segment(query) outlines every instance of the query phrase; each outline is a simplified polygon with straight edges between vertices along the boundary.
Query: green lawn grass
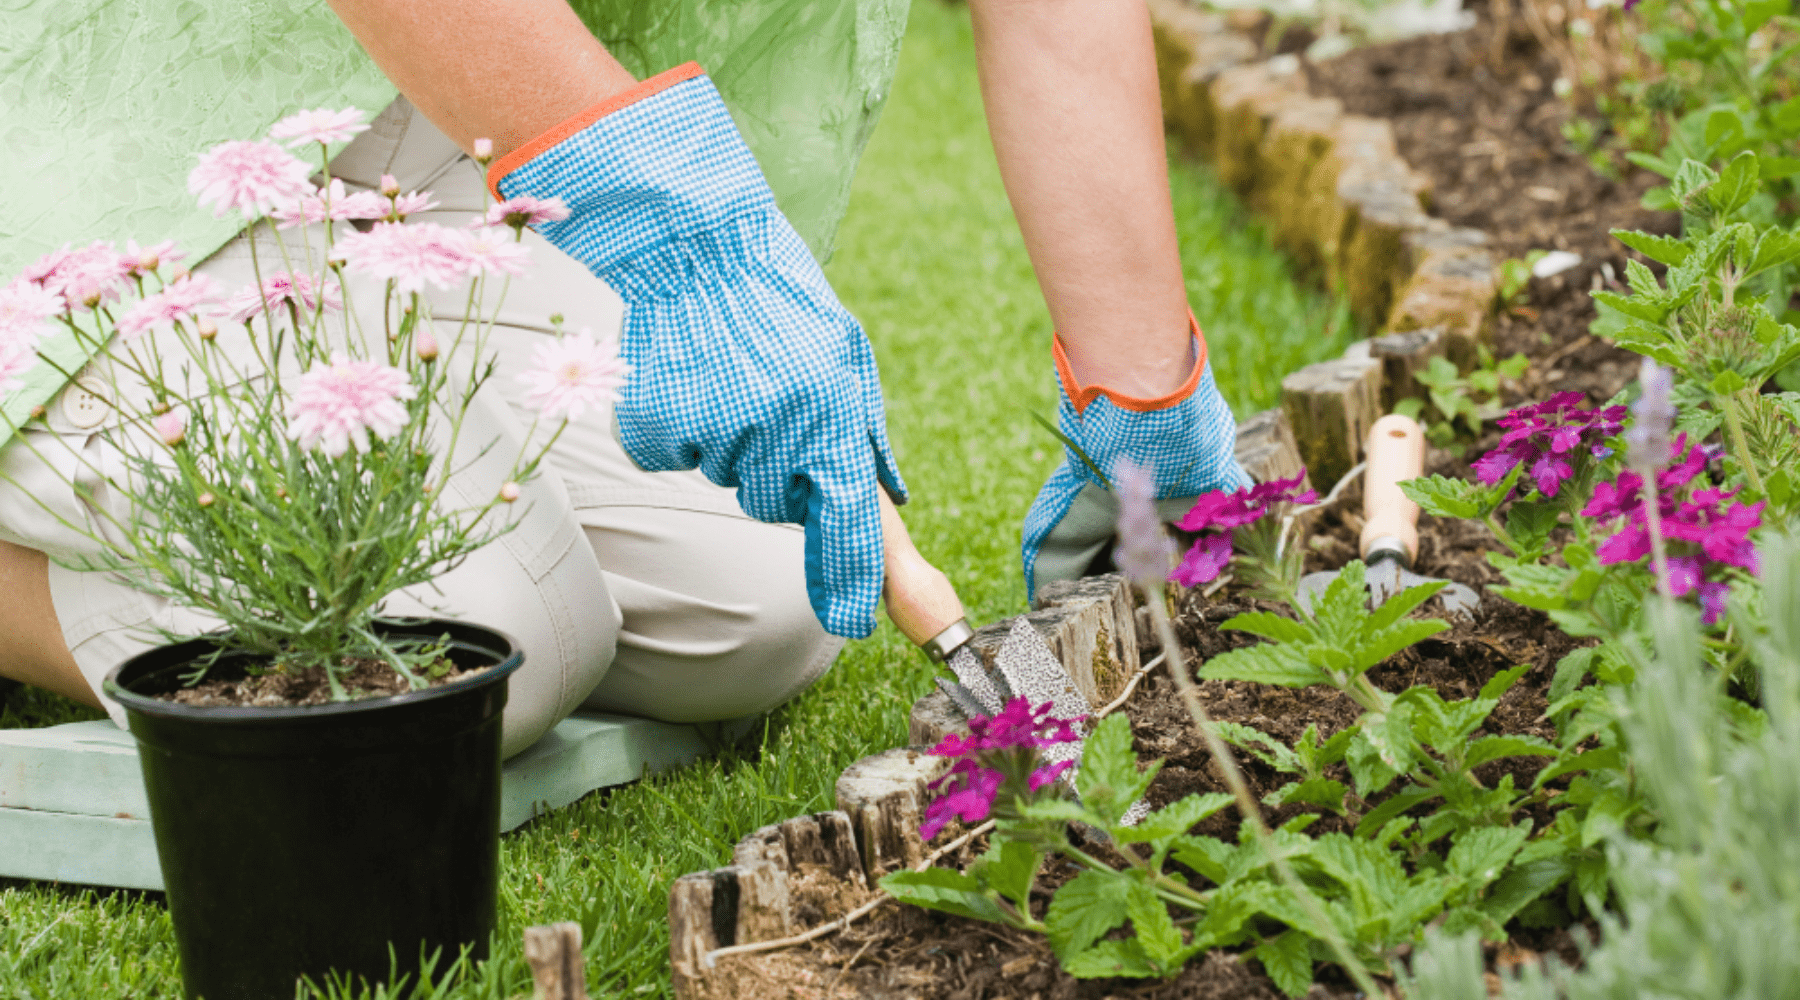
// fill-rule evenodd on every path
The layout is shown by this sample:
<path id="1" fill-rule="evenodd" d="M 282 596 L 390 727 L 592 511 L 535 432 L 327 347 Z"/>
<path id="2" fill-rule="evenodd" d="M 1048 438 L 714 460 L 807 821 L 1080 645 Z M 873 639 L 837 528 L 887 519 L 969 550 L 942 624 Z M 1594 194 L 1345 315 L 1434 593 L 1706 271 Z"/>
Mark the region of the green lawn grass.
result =
<path id="1" fill-rule="evenodd" d="M 1060 458 L 1060 447 L 1027 416 L 1054 410 L 1048 320 L 1000 183 L 983 123 L 966 10 L 921 0 L 914 7 L 894 91 L 862 165 L 828 273 L 839 294 L 868 327 L 887 387 L 892 438 L 914 498 L 905 515 L 919 547 L 956 582 L 973 621 L 987 622 L 1022 610 L 1024 597 L 1018 559 L 1019 523 L 1038 486 Z M 597 794 L 503 839 L 501 924 L 494 959 L 437 996 L 502 1000 L 531 989 L 519 942 L 524 925 L 564 920 L 580 921 L 594 996 L 667 996 L 666 887 L 681 874 L 727 863 L 735 840 L 755 827 L 831 807 L 835 777 L 853 760 L 903 742 L 907 709 L 929 687 L 932 670 L 886 623 L 870 639 L 850 643 L 831 674 L 769 720 L 766 741 L 755 755 L 725 754 L 674 774 Z M 1317 292 L 1295 286 L 1287 264 L 1228 196 L 1200 170 L 1177 164 L 1172 180 L 1192 304 L 1207 335 L 1217 381 L 1240 416 L 1274 403 L 1279 374 L 1338 352 L 1350 335 L 1345 311 Z M 179 992 L 172 937 L 160 898 L 13 882 L 0 895 L 0 997 L 163 997 Z M 21 690 L 7 699 L 0 726 L 40 725 L 94 715 Z"/>

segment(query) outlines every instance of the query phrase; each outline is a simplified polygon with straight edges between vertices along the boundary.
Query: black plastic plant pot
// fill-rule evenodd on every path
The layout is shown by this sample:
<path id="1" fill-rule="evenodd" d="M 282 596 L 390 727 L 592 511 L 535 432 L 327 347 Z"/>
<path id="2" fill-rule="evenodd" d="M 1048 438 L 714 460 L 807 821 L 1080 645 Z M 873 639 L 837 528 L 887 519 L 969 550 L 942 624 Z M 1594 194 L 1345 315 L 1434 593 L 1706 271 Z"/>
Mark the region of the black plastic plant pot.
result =
<path id="1" fill-rule="evenodd" d="M 451 638 L 450 656 L 459 666 L 489 669 L 434 688 L 392 696 L 314 706 L 200 708 L 147 697 L 175 690 L 193 661 L 213 648 L 203 640 L 161 647 L 132 658 L 108 674 L 105 691 L 125 706 L 139 749 L 159 859 L 180 956 L 185 993 L 193 1000 L 293 1000 L 301 975 L 322 985 L 331 973 L 385 982 L 393 970 L 418 976 L 419 956 L 440 951 L 440 972 L 467 946 L 473 958 L 484 958 L 496 921 L 502 715 L 508 678 L 524 659 L 510 638 L 496 631 L 448 620 L 383 624 L 385 631 Z M 246 662 L 224 656 L 208 676 L 232 677 Z"/>

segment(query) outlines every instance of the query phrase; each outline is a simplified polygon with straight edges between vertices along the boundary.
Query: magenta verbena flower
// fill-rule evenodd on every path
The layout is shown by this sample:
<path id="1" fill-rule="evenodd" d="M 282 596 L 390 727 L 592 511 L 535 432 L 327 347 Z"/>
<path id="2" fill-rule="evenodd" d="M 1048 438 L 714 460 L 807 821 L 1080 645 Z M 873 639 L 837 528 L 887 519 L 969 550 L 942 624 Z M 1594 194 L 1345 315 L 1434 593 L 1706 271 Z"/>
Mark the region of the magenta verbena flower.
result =
<path id="1" fill-rule="evenodd" d="M 314 367 L 299 377 L 287 415 L 289 423 L 288 436 L 307 449 L 318 448 L 332 458 L 340 457 L 353 445 L 361 452 L 369 451 L 372 437 L 377 440 L 394 436 L 404 427 L 409 416 L 401 401 L 414 398 L 418 390 L 404 371 L 374 360 L 352 360 L 340 352 L 328 364 Z"/>
<path id="2" fill-rule="evenodd" d="M 202 206 L 213 206 L 215 218 L 235 209 L 253 217 L 265 214 L 279 206 L 288 205 L 311 193 L 310 168 L 301 160 L 271 142 L 263 141 L 226 141 L 201 154 L 198 165 L 189 173 L 188 188 Z"/>
<path id="3" fill-rule="evenodd" d="M 310 314 L 316 311 L 335 312 L 343 309 L 342 292 L 335 282 L 318 283 L 311 275 L 301 272 L 278 271 L 265 278 L 260 287 L 248 286 L 235 293 L 224 306 L 222 317 L 238 323 L 246 323 L 267 309 L 272 312 L 284 311 L 290 306 L 304 314 Z"/>
<path id="4" fill-rule="evenodd" d="M 969 735 L 948 734 L 928 753 L 958 759 L 949 772 L 929 785 L 931 792 L 943 792 L 928 805 L 920 834 L 929 841 L 954 817 L 972 823 L 986 819 L 999 805 L 1019 796 L 1035 794 L 1052 785 L 1074 765 L 1072 760 L 1045 765 L 1039 751 L 1058 743 L 1080 742 L 1081 736 L 1075 727 L 1082 720 L 1051 717 L 1049 702 L 1033 708 L 1025 698 L 1014 697 L 993 717 L 976 716 L 969 719 Z"/>
<path id="5" fill-rule="evenodd" d="M 169 329 L 181 321 L 216 314 L 223 296 L 222 289 L 206 274 L 186 274 L 132 305 L 116 322 L 116 331 L 123 340 L 134 340 L 150 332 Z"/>
<path id="6" fill-rule="evenodd" d="M 1312 504 L 1318 501 L 1316 490 L 1300 490 L 1307 474 L 1304 470 L 1290 479 L 1277 479 L 1233 492 L 1215 491 L 1202 495 L 1182 518 L 1174 523 L 1177 528 L 1190 532 L 1212 532 L 1197 538 L 1168 579 L 1186 586 L 1194 586 L 1210 582 L 1221 574 L 1231 560 L 1234 529 L 1255 523 L 1282 503 Z"/>
<path id="7" fill-rule="evenodd" d="M 58 312 L 69 312 L 80 309 L 90 310 L 105 302 L 117 302 L 129 285 L 134 263 L 118 252 L 110 241 L 97 241 L 81 249 L 64 248 L 46 255 L 25 269 L 23 279 L 61 297 L 65 306 Z"/>
<path id="8" fill-rule="evenodd" d="M 539 199 L 528 196 L 518 196 L 489 207 L 484 217 L 480 218 L 478 225 L 504 225 L 517 229 L 566 219 L 571 212 L 559 198 Z"/>
<path id="9" fill-rule="evenodd" d="M 580 333 L 559 338 L 539 345 L 534 351 L 531 368 L 517 377 L 526 388 L 525 402 L 549 420 L 578 419 L 591 407 L 597 408 L 618 398 L 617 389 L 622 385 L 632 367 L 618 355 L 618 342 L 614 336 L 599 341 L 585 327 Z"/>
<path id="10" fill-rule="evenodd" d="M 1596 458 L 1611 453 L 1603 441 L 1620 432 L 1627 410 L 1623 405 L 1594 409 L 1581 408 L 1587 397 L 1578 391 L 1555 394 L 1541 403 L 1520 407 L 1499 418 L 1495 423 L 1505 431 L 1497 448 L 1481 456 L 1472 465 L 1479 481 L 1490 486 L 1500 483 L 1517 466 L 1525 464 L 1525 474 L 1544 497 L 1556 498 L 1563 483 L 1575 476 L 1574 461 L 1582 449 Z"/>
<path id="11" fill-rule="evenodd" d="M 1672 445 L 1674 463 L 1657 475 L 1657 500 L 1660 528 L 1669 553 L 1669 592 L 1678 598 L 1697 592 L 1707 625 L 1716 623 L 1723 612 L 1730 583 L 1723 578 L 1733 568 L 1755 575 L 1759 568 L 1755 546 L 1748 535 L 1760 526 L 1765 503 L 1747 504 L 1733 500 L 1737 492 L 1710 487 L 1693 488 L 1685 499 L 1681 494 L 1705 468 L 1712 454 L 1704 445 L 1691 445 L 1683 434 Z M 1643 478 L 1627 469 L 1613 483 L 1601 482 L 1581 514 L 1603 523 L 1622 521 L 1621 529 L 1603 542 L 1595 552 L 1602 565 L 1644 561 L 1652 554 L 1651 524 L 1643 496 Z"/>
<path id="12" fill-rule="evenodd" d="M 300 111 L 277 122 L 269 131 L 269 137 L 277 141 L 287 140 L 286 144 L 291 148 L 313 143 L 329 144 L 344 141 L 370 127 L 361 121 L 363 113 L 353 106 L 339 111 L 322 108 Z"/>

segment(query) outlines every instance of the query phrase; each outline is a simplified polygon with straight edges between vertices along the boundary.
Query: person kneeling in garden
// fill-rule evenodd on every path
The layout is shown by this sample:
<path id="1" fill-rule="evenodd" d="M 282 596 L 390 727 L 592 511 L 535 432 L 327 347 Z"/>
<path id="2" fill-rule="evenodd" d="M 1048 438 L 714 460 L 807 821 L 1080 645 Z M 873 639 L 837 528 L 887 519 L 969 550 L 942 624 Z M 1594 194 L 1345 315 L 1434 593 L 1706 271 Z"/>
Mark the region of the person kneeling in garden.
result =
<path id="1" fill-rule="evenodd" d="M 221 351 L 238 324 L 300 323 L 340 312 L 378 350 L 412 291 L 433 318 L 463 314 L 471 273 L 513 276 L 483 343 L 496 365 L 469 402 L 471 453 L 545 454 L 532 478 L 481 460 L 457 468 L 438 491 L 490 506 L 510 530 L 431 579 L 388 594 L 382 614 L 461 617 L 511 633 L 527 654 L 506 707 L 504 753 L 517 753 L 578 707 L 684 722 L 737 718 L 782 704 L 823 674 L 846 638 L 869 634 L 884 575 L 878 489 L 904 502 L 871 347 L 859 324 L 839 303 L 814 259 L 843 205 L 806 211 L 813 248 L 788 219 L 797 200 L 792 161 L 847 175 L 859 143 L 825 156 L 796 139 L 765 141 L 754 153 L 785 170 L 775 192 L 725 103 L 782 106 L 747 83 L 721 90 L 692 62 L 639 81 L 589 30 L 598 21 L 632 23 L 633 5 L 557 0 L 332 0 L 366 57 L 325 22 L 283 35 L 279 44 L 315 58 L 294 78 L 292 53 L 246 52 L 270 91 L 233 98 L 231 142 L 185 177 L 203 201 L 253 220 L 238 234 L 191 225 L 192 275 L 178 276 L 173 248 L 97 245 L 4 264 L 21 305 L 0 317 L 18 383 L 4 406 L 17 431 L 0 456 L 0 572 L 13 596 L 0 611 L 0 672 L 121 713 L 96 694 L 105 672 L 167 633 L 200 634 L 219 620 L 95 568 L 108 526 L 144 516 L 115 485 L 120 438 L 169 442 L 168 426 L 121 422 L 106 390 L 133 343 L 124 330 L 105 350 L 67 332 L 104 314 L 122 295 L 203 281 L 248 300 L 173 303 L 159 333 L 216 328 Z M 1234 421 L 1214 385 L 1204 339 L 1188 310 L 1174 233 L 1148 10 L 1112 0 L 974 0 L 971 5 L 988 119 L 1004 179 L 1057 331 L 1051 346 L 1067 453 L 1025 517 L 1022 554 L 1028 589 L 1085 572 L 1108 546 L 1117 507 L 1099 469 L 1126 457 L 1156 471 L 1155 494 L 1172 517 L 1203 492 L 1249 485 L 1232 456 Z M 80 230 L 12 200 L 0 222 L 46 247 L 101 235 L 131 204 L 91 205 Z M 482 216 L 459 252 L 482 262 L 432 269 L 435 249 L 358 243 L 397 224 L 459 227 Z M 274 138 L 321 151 L 348 137 L 319 189 L 250 148 L 277 118 Z M 870 38 L 809 38 L 826 27 L 789 23 L 789 41 L 868 74 Z M 50 168 L 83 177 L 82 147 L 120 120 L 90 107 Z M 365 131 L 356 118 L 305 109 L 386 94 L 369 60 L 400 93 Z M 214 41 L 242 28 L 241 0 L 212 0 L 206 16 L 178 31 Z M 904 11 L 868 0 L 829 30 L 897 33 Z M 590 389 L 620 371 L 596 352 L 614 330 L 628 373 L 615 404 Z M 286 262 L 312 260 L 333 225 L 343 261 L 310 278 Z M 173 85 L 207 85 L 195 56 L 171 54 Z M 858 78 L 858 113 L 877 106 L 886 80 Z M 547 406 L 561 377 L 588 405 Z M 81 199 L 132 196 L 91 176 Z M 177 227 L 182 216 L 134 212 L 131 224 Z M 21 364 L 14 348 L 25 342 L 56 363 Z M 62 71 L 111 72 L 76 58 Z M 755 29 L 748 7 L 731 31 Z M 541 416 L 567 417 L 552 434 Z"/>

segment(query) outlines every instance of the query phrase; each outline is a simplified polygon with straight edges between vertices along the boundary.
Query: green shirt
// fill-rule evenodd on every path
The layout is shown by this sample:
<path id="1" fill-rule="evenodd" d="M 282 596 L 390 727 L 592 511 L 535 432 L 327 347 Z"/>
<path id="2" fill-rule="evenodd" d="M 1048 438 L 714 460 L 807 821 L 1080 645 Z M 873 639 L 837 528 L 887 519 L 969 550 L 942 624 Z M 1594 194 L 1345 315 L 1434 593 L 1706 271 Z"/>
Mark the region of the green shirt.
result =
<path id="1" fill-rule="evenodd" d="M 222 141 L 260 138 L 274 122 L 300 109 L 354 106 L 374 115 L 397 93 L 322 0 L 0 0 L 0 141 L 10 160 L 0 211 L 0 285 L 49 250 L 103 239 L 149 244 L 173 237 L 194 263 L 235 236 L 242 222 L 233 214 L 217 220 L 188 194 L 185 181 L 199 153 Z M 883 105 L 898 55 L 909 0 L 572 0 L 572 6 L 615 56 L 641 78 L 693 59 L 709 70 L 791 221 L 821 260 L 829 256 L 856 162 Z M 15 427 L 61 388 L 61 370 L 76 370 L 87 358 L 66 331 L 40 346 L 47 357 L 3 403 L 4 413 Z"/>

